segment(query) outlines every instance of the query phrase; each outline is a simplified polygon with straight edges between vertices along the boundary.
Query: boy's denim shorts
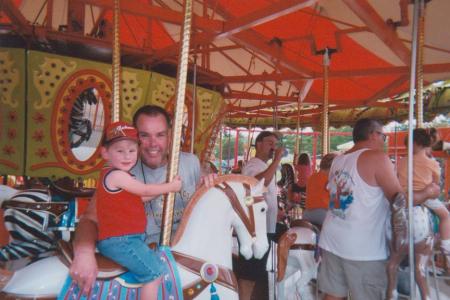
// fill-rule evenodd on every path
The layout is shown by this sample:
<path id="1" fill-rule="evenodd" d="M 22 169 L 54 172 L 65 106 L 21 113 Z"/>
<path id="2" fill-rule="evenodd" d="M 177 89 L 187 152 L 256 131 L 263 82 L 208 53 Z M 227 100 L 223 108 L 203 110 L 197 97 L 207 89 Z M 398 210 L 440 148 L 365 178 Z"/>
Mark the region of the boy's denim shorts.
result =
<path id="1" fill-rule="evenodd" d="M 161 276 L 165 273 L 166 267 L 155 251 L 149 248 L 147 244 L 145 244 L 145 234 L 134 234 L 132 235 L 126 235 L 117 237 L 113 237 L 102 240 L 97 243 L 97 247 L 100 253 L 128 269 L 134 276 L 138 282 L 143 283 L 151 282 Z"/>

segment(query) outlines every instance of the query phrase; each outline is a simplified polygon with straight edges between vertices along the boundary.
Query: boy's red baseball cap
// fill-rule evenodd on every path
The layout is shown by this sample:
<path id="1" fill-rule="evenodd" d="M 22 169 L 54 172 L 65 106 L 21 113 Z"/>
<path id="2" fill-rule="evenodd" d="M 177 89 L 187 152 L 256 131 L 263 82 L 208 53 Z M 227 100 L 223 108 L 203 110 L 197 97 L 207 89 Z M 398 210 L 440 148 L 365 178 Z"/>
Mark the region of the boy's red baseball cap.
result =
<path id="1" fill-rule="evenodd" d="M 115 122 L 111 123 L 107 126 L 106 131 L 104 143 L 109 144 L 117 141 L 126 139 L 131 140 L 138 142 L 138 133 L 136 129 L 136 128 L 125 122 L 121 121 L 117 122 Z"/>

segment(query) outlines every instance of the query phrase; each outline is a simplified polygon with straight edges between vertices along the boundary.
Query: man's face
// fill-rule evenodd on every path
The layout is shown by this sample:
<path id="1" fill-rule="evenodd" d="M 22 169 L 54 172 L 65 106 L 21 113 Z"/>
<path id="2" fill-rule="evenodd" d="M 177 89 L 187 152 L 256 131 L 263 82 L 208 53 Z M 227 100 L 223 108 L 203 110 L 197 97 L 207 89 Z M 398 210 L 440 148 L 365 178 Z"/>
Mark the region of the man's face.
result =
<path id="1" fill-rule="evenodd" d="M 384 149 L 385 142 L 387 138 L 386 134 L 383 132 L 383 128 L 380 126 L 372 133 L 374 141 L 375 141 L 376 148 L 380 149 Z"/>
<path id="2" fill-rule="evenodd" d="M 263 137 L 262 141 L 257 143 L 256 148 L 257 154 L 266 161 L 272 158 L 273 158 L 275 149 L 277 148 L 278 139 L 274 136 L 268 136 L 264 138 Z"/>
<path id="3" fill-rule="evenodd" d="M 168 154 L 171 132 L 163 115 L 150 116 L 142 114 L 137 118 L 136 125 L 140 142 L 140 152 L 142 161 L 149 167 L 154 169 L 167 164 Z"/>

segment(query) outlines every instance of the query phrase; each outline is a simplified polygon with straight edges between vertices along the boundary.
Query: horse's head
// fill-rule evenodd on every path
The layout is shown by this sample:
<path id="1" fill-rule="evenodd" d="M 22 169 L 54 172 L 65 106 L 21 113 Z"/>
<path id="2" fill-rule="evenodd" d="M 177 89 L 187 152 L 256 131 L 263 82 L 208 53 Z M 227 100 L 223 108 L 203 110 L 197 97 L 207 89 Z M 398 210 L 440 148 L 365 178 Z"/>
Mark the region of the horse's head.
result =
<path id="1" fill-rule="evenodd" d="M 264 200 L 263 193 L 267 189 L 264 185 L 264 178 L 252 189 L 252 196 L 254 200 L 249 208 L 249 209 L 253 209 L 253 216 L 255 225 L 256 235 L 256 239 L 253 240 L 253 255 L 258 259 L 262 258 L 267 251 L 269 247 L 267 236 L 267 216 L 268 204 L 264 201 L 255 201 L 257 199 L 262 199 Z"/>
<path id="2" fill-rule="evenodd" d="M 240 251 L 244 257 L 250 258 L 254 255 L 260 259 L 268 249 L 266 221 L 267 205 L 263 197 L 264 185 L 253 177 L 232 174 L 217 177 L 214 181 L 212 186 L 203 186 L 197 190 L 184 210 L 182 219 L 171 245 L 172 249 L 198 257 L 203 257 L 208 260 L 218 252 L 223 258 L 222 264 L 231 263 L 231 256 L 226 252 L 232 250 L 232 242 L 231 229 L 234 228 L 239 240 Z M 206 251 L 203 243 L 208 243 L 212 246 Z"/>
<path id="3" fill-rule="evenodd" d="M 215 186 L 224 191 L 230 199 L 230 201 L 235 212 L 235 217 L 232 222 L 232 224 L 238 236 L 240 247 L 240 253 L 247 259 L 251 258 L 254 254 L 255 258 L 260 258 L 267 252 L 268 246 L 266 220 L 267 208 L 267 204 L 264 199 L 263 194 L 265 190 L 264 183 L 264 179 L 256 183 L 252 177 L 253 182 L 252 186 L 244 180 L 241 181 L 242 189 L 236 190 L 236 195 L 237 199 L 234 200 L 227 189 L 231 188 L 228 184 Z M 237 177 L 246 178 L 245 176 L 237 175 Z"/>

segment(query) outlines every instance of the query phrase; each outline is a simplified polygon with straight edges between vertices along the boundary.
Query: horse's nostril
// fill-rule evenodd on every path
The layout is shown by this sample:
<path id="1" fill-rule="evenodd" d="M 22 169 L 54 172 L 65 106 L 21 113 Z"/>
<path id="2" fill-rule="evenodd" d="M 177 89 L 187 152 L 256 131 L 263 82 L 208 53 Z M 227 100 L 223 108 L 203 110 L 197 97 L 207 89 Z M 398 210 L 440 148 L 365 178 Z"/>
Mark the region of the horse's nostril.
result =
<path id="1" fill-rule="evenodd" d="M 261 212 L 265 212 L 265 208 L 261 208 Z"/>

